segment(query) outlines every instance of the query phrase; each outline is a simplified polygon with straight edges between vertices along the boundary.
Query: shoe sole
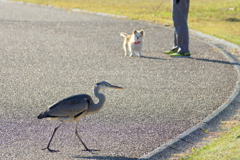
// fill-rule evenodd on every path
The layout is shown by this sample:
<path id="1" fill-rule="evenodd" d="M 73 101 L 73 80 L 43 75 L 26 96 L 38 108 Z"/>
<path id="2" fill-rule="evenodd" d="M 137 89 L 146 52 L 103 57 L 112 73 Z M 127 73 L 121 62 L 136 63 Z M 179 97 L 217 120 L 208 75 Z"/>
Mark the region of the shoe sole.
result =
<path id="1" fill-rule="evenodd" d="M 176 53 L 176 52 L 169 53 L 165 53 L 165 52 L 163 53 L 168 55 Z"/>
<path id="2" fill-rule="evenodd" d="M 172 54 L 177 53 L 177 51 L 168 51 L 164 52 L 164 53 L 169 55 Z M 167 53 L 165 52 L 169 52 L 170 53 Z"/>

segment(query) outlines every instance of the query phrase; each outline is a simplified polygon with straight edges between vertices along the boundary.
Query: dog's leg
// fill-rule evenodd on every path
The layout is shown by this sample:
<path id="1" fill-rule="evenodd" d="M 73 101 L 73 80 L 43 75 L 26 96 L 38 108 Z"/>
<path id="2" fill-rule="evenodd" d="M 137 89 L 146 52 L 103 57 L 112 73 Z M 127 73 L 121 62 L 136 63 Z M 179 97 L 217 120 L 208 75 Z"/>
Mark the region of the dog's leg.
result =
<path id="1" fill-rule="evenodd" d="M 139 57 L 142 57 L 142 54 L 140 49 L 138 53 Z"/>
<path id="2" fill-rule="evenodd" d="M 130 57 L 134 56 L 134 50 L 133 50 L 131 45 L 129 45 L 129 47 Z"/>
<path id="3" fill-rule="evenodd" d="M 134 51 L 132 49 L 130 56 L 130 57 L 134 56 Z"/>
<path id="4" fill-rule="evenodd" d="M 124 42 L 123 46 L 125 54 L 126 57 L 127 55 L 127 51 L 128 53 L 127 48 L 128 47 Z"/>

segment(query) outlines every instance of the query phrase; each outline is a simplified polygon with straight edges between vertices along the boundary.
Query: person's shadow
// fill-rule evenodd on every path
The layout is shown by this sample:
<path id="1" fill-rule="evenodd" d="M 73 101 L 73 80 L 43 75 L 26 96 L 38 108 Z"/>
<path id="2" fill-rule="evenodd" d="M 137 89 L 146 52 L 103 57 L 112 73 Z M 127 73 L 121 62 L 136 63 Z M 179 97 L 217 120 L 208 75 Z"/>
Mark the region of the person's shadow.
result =
<path id="1" fill-rule="evenodd" d="M 238 65 L 239 67 L 240 64 L 236 62 L 232 63 L 234 62 L 223 61 L 219 60 L 215 60 L 200 58 L 194 58 L 190 57 L 190 59 L 201 61 L 209 62 L 216 63 L 227 64 L 234 65 Z"/>
<path id="2" fill-rule="evenodd" d="M 239 67 L 240 64 L 236 62 L 231 62 L 218 60 L 210 59 L 199 58 L 187 57 L 189 59 L 201 61 L 209 62 L 216 63 L 227 64 L 234 65 L 238 65 Z M 142 56 L 140 57 L 143 58 L 151 59 L 162 60 L 170 60 L 173 58 L 167 59 L 156 57 Z"/>

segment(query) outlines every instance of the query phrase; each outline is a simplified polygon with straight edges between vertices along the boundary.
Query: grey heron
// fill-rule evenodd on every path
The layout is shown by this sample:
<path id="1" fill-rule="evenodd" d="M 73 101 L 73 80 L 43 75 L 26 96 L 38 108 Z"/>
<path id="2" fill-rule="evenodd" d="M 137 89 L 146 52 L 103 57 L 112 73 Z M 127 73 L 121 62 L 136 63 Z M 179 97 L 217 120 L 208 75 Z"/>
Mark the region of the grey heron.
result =
<path id="1" fill-rule="evenodd" d="M 71 96 L 67 98 L 61 100 L 48 107 L 48 109 L 40 114 L 37 118 L 40 119 L 45 118 L 54 120 L 58 120 L 61 122 L 54 130 L 54 131 L 46 148 L 42 149 L 43 150 L 48 149 L 48 151 L 53 152 L 58 152 L 58 150 L 54 150 L 50 149 L 50 145 L 55 133 L 56 133 L 57 129 L 64 123 L 71 121 L 76 121 L 75 132 L 76 135 L 85 148 L 85 151 L 93 151 L 88 148 L 79 136 L 77 128 L 79 120 L 86 115 L 94 114 L 95 113 L 101 109 L 105 102 L 105 96 L 98 92 L 102 89 L 106 89 L 110 88 L 115 89 L 124 89 L 121 87 L 115 86 L 108 83 L 108 82 L 103 81 L 98 83 L 94 86 L 94 95 L 98 98 L 98 102 L 95 104 L 90 96 L 86 94 L 80 94 Z"/>

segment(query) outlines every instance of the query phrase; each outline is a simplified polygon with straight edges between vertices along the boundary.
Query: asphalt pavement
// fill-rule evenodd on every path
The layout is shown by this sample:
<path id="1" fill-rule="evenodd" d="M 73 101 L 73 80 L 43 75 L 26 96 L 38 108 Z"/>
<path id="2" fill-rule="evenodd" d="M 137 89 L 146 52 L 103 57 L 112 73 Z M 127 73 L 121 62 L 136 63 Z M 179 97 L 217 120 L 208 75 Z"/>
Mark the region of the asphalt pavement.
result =
<path id="1" fill-rule="evenodd" d="M 190 40 L 191 58 L 171 58 L 162 52 L 172 47 L 173 39 L 173 28 L 143 22 L 107 16 L 68 11 L 53 7 L 4 1 L 0 1 L 0 55 L 1 75 L 0 125 L 0 151 L 1 159 L 97 159 L 130 160 L 137 159 L 161 146 L 194 126 L 213 113 L 216 109 L 227 101 L 234 91 L 238 78 L 238 74 L 234 64 L 217 48 L 191 35 Z M 83 147 L 74 134 L 74 122 L 67 123 L 60 127 L 52 142 L 51 148 L 61 151 L 56 153 L 40 150 L 46 146 L 54 129 L 60 122 L 37 119 L 37 115 L 46 109 L 48 105 L 66 97 L 76 94 L 85 93 L 94 97 L 92 88 L 95 84 L 103 80 L 125 88 L 124 90 L 104 90 L 107 99 L 104 107 L 96 114 L 87 116 L 80 121 L 79 132 L 83 140 L 89 148 L 101 150 L 91 153 L 82 151 Z M 144 57 L 125 57 L 122 46 L 123 40 L 119 32 L 131 33 L 133 29 L 144 29 L 146 34 L 142 53 Z"/>

